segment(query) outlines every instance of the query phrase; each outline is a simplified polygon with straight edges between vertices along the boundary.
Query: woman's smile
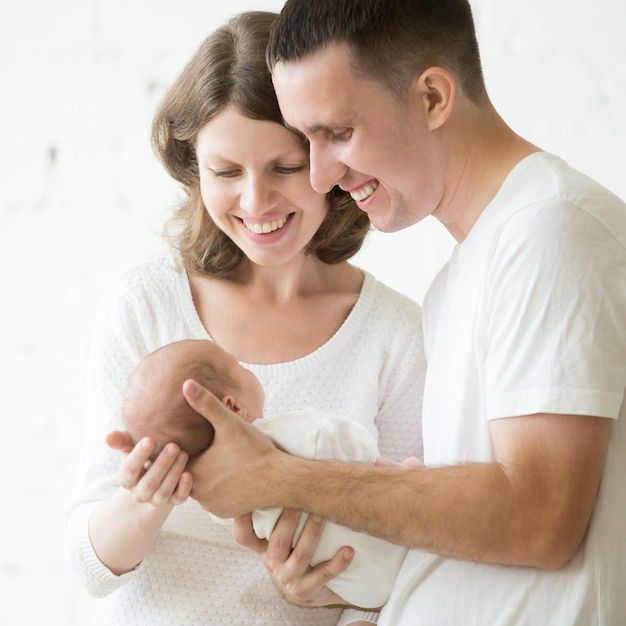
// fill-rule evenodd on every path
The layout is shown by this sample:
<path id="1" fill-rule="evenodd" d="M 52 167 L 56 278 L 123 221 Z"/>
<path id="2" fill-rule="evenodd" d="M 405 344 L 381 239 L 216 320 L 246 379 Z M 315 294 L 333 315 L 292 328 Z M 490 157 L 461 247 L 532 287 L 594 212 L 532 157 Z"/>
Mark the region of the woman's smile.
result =
<path id="1" fill-rule="evenodd" d="M 291 214 L 267 221 L 253 221 L 246 219 L 241 220 L 247 230 L 255 234 L 268 234 L 283 228 L 288 220 L 293 214 L 292 212 Z"/>

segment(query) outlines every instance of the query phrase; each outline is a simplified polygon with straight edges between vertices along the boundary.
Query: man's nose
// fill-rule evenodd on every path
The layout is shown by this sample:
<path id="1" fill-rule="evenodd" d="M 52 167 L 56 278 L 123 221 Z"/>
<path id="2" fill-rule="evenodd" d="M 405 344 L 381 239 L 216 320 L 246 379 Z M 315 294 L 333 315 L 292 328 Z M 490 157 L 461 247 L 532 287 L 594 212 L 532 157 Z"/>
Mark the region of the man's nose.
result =
<path id="1" fill-rule="evenodd" d="M 347 169 L 345 165 L 333 154 L 332 150 L 317 145 L 312 143 L 310 147 L 310 178 L 311 184 L 314 190 L 319 193 L 328 193 L 343 177 Z"/>

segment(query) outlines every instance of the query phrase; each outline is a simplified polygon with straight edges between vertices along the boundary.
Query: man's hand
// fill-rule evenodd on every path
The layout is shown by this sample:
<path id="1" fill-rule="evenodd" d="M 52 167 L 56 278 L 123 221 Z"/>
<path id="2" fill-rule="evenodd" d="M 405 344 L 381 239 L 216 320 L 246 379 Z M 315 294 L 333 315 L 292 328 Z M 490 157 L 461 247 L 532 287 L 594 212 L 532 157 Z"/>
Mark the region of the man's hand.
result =
<path id="1" fill-rule="evenodd" d="M 219 517 L 225 518 L 236 517 L 260 508 L 277 504 L 268 500 L 272 491 L 270 484 L 264 495 L 257 487 L 265 483 L 261 477 L 264 471 L 280 463 L 280 458 L 285 454 L 277 449 L 268 437 L 225 407 L 213 394 L 193 380 L 187 380 L 183 386 L 183 392 L 190 406 L 209 421 L 214 428 L 215 434 L 212 444 L 207 450 L 190 462 L 189 468 L 193 475 L 193 488 L 190 496 L 197 500 L 202 507 Z M 251 476 L 255 477 L 254 481 L 249 480 Z"/>
<path id="2" fill-rule="evenodd" d="M 234 520 L 233 536 L 238 543 L 256 552 L 273 579 L 278 590 L 290 603 L 305 607 L 328 606 L 341 605 L 346 607 L 346 602 L 326 586 L 329 581 L 347 569 L 351 563 L 355 552 L 349 547 L 341 548 L 332 559 L 313 567 L 309 564 L 317 548 L 324 526 L 324 520 L 310 515 L 296 545 L 292 548 L 293 539 L 302 512 L 286 509 L 282 513 L 273 530 L 269 541 L 260 539 L 254 534 L 250 513 Z"/>

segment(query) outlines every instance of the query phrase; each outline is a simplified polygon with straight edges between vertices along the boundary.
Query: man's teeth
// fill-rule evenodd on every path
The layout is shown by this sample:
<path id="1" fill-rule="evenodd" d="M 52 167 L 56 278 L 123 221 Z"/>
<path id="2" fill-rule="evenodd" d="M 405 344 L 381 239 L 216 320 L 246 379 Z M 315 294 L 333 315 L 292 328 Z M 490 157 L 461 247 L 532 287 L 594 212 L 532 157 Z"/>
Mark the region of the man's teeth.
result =
<path id="1" fill-rule="evenodd" d="M 350 194 L 352 198 L 356 201 L 362 201 L 366 199 L 371 196 L 378 186 L 378 182 L 374 182 L 354 191 Z"/>
<path id="2" fill-rule="evenodd" d="M 243 222 L 246 228 L 252 232 L 256 234 L 266 234 L 282 228 L 285 224 L 288 218 L 285 216 L 276 220 L 259 224 L 261 223 L 252 223 L 245 220 Z"/>

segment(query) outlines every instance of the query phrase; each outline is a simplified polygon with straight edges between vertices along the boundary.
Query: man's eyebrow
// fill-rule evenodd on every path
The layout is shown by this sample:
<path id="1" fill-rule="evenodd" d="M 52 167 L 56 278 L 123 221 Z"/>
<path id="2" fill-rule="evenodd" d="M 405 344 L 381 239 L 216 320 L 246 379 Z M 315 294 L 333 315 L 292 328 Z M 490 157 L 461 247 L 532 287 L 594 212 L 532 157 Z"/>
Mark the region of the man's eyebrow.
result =
<path id="1" fill-rule="evenodd" d="M 304 136 L 305 132 L 308 135 L 313 135 L 320 132 L 331 132 L 339 128 L 346 128 L 342 125 L 317 124 L 307 128 L 306 131 L 301 130 L 293 127 L 285 123 L 286 128 L 299 135 Z"/>

